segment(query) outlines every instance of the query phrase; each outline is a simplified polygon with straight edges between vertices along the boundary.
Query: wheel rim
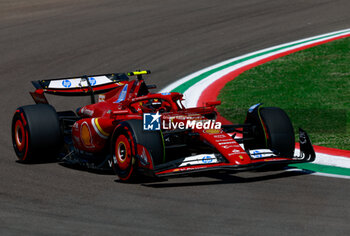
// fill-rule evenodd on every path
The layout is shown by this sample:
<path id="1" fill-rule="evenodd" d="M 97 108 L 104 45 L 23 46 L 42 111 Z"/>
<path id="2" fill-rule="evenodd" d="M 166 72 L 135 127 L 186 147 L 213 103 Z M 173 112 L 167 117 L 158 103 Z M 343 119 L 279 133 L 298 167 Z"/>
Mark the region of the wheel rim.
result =
<path id="1" fill-rule="evenodd" d="M 15 124 L 15 142 L 18 150 L 21 152 L 24 148 L 26 144 L 25 134 L 25 130 L 23 124 L 21 120 L 17 120 Z"/>
<path id="2" fill-rule="evenodd" d="M 127 151 L 124 143 L 122 142 L 120 142 L 118 146 L 118 159 L 122 162 L 124 162 L 126 158 L 127 154 L 126 151 Z"/>
<path id="3" fill-rule="evenodd" d="M 117 162 L 118 169 L 119 169 L 122 171 L 127 171 L 130 167 L 132 164 L 131 150 L 129 141 L 125 135 L 121 135 L 117 138 L 115 148 L 115 155 Z"/>

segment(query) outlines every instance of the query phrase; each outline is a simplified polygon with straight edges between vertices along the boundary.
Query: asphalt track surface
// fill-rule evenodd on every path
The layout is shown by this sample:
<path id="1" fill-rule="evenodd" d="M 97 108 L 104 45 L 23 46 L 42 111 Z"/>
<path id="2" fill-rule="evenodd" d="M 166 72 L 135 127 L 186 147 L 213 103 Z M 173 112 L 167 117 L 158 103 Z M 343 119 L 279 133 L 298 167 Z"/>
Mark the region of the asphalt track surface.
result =
<path id="1" fill-rule="evenodd" d="M 350 235 L 350 186 L 348 180 L 309 175 L 296 172 L 270 172 L 242 173 L 234 175 L 218 175 L 207 177 L 172 179 L 166 182 L 139 184 L 125 184 L 118 182 L 116 176 L 99 174 L 67 168 L 56 163 L 29 165 L 18 164 L 10 140 L 10 129 L 11 117 L 17 106 L 33 103 L 27 91 L 32 90 L 30 80 L 86 74 L 127 71 L 146 68 L 153 71 L 148 83 L 157 83 L 160 88 L 181 77 L 226 59 L 282 43 L 346 28 L 350 25 L 350 0 L 242 1 L 219 0 L 185 1 L 154 0 L 144 1 L 88 0 L 84 1 L 58 0 L 1 0 L 0 5 L 0 71 L 1 117 L 0 200 L 0 235 L 46 235 L 50 234 L 71 235 L 166 235 L 170 234 L 199 235 Z M 59 98 L 54 101 L 61 109 L 81 105 L 81 100 Z"/>

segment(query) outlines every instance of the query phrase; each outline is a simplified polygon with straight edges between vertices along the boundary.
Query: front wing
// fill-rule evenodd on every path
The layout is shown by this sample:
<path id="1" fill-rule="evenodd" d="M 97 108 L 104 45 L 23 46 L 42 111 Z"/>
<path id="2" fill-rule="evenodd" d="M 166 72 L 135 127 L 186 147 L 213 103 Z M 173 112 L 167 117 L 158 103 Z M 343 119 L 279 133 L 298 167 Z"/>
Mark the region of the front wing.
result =
<path id="1" fill-rule="evenodd" d="M 254 149 L 249 154 L 251 161 L 249 164 L 239 164 L 227 162 L 227 160 L 220 154 L 202 154 L 185 158 L 167 163 L 154 170 L 154 175 L 158 177 L 173 177 L 185 175 L 189 175 L 201 172 L 225 171 L 226 172 L 233 173 L 241 171 L 248 171 L 268 166 L 279 165 L 286 165 L 290 164 L 310 162 L 314 161 L 316 156 L 310 140 L 306 132 L 301 129 L 299 129 L 300 154 L 291 158 L 277 156 L 270 152 L 271 155 L 267 155 L 267 151 L 264 155 L 254 156 Z"/>

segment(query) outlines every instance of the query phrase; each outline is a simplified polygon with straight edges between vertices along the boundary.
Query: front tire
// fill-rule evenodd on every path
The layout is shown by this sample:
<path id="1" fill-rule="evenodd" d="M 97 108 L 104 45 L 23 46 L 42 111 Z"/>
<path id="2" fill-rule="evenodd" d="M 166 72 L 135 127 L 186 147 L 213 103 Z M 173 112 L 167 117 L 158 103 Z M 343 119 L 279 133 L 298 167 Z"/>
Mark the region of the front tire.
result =
<path id="1" fill-rule="evenodd" d="M 277 155 L 284 157 L 293 157 L 294 153 L 295 145 L 295 139 L 294 130 L 291 122 L 288 116 L 282 109 L 275 107 L 258 107 L 253 111 L 248 113 L 245 123 L 253 124 L 253 129 L 245 128 L 244 137 L 247 140 L 244 143 L 245 149 L 255 149 L 266 148 L 270 149 Z"/>
<path id="2" fill-rule="evenodd" d="M 142 155 L 142 153 L 137 153 L 137 145 L 142 145 L 148 152 L 150 154 L 151 162 L 150 166 L 155 166 L 164 162 L 164 144 L 161 132 L 159 131 L 144 131 L 143 128 L 142 120 L 129 120 L 121 123 L 117 126 L 113 134 L 112 139 L 112 167 L 115 173 L 117 174 L 121 181 L 127 182 L 131 182 L 137 179 L 138 175 L 137 171 L 138 163 L 140 162 L 136 156 L 138 155 Z"/>
<path id="3" fill-rule="evenodd" d="M 116 173 L 122 182 L 131 181 L 135 179 L 137 175 L 135 171 L 136 167 L 135 162 L 134 142 L 130 130 L 125 127 L 119 127 L 116 132 L 113 138 L 112 147 L 112 152 L 113 158 L 112 163 L 112 167 L 115 173 Z"/>

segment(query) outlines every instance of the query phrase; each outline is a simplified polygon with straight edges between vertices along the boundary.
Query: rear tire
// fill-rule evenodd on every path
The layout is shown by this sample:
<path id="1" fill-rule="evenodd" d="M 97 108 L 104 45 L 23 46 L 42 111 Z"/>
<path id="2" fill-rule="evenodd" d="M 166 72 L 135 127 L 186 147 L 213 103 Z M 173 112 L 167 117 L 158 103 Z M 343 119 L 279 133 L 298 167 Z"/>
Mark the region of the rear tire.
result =
<path id="1" fill-rule="evenodd" d="M 56 111 L 51 105 L 45 104 L 39 104 L 35 105 L 31 105 L 20 107 L 15 112 L 12 122 L 12 138 L 13 146 L 19 161 L 27 163 L 46 161 L 55 157 L 62 146 L 63 142 L 63 138 L 58 117 Z"/>

